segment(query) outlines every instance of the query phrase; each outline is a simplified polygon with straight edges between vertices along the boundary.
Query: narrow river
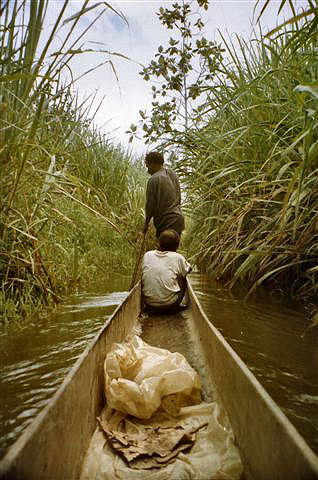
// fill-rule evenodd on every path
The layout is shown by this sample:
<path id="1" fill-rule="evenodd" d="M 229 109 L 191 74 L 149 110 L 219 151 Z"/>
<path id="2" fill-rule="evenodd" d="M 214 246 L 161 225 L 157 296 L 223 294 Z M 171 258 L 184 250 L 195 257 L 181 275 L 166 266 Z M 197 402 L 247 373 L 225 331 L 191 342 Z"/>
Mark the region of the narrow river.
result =
<path id="1" fill-rule="evenodd" d="M 294 424 L 312 448 L 318 453 L 318 327 L 309 328 L 303 309 L 299 306 L 275 300 L 265 293 L 259 292 L 246 302 L 238 294 L 234 295 L 214 284 L 207 277 L 191 273 L 191 282 L 207 315 L 249 367 Z M 117 276 L 105 282 L 93 285 L 85 292 L 69 298 L 55 313 L 15 332 L 1 334 L 0 370 L 0 420 L 1 428 L 0 457 L 49 400 L 74 362 L 116 307 L 126 296 L 130 278 Z"/>

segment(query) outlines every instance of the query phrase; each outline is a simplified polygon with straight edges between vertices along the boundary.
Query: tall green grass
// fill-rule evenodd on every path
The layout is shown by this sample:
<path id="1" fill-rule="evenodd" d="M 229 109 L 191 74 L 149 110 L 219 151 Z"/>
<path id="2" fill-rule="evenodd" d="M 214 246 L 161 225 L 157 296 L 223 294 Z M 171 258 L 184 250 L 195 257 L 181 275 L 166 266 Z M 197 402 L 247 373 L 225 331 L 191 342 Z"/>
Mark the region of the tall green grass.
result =
<path id="1" fill-rule="evenodd" d="M 289 41 L 300 33 L 295 29 L 271 39 L 259 38 L 248 43 L 238 37 L 234 43 L 222 37 L 226 53 L 217 81 L 208 91 L 209 99 L 196 118 L 196 126 L 175 139 L 184 151 L 178 167 L 187 186 L 187 212 L 188 216 L 187 247 L 189 255 L 199 266 L 227 282 L 230 287 L 241 281 L 248 285 L 250 292 L 262 284 L 282 290 L 286 294 L 300 298 L 316 296 L 318 287 L 318 159 L 318 143 L 317 36 L 311 30 L 308 42 L 298 44 Z"/>
<path id="2" fill-rule="evenodd" d="M 4 323 L 27 316 L 45 304 L 51 304 L 80 282 L 112 271 L 129 272 L 132 268 L 136 233 L 141 226 L 145 175 L 137 161 L 133 161 L 121 148 L 113 146 L 92 124 L 93 97 L 80 102 L 74 86 L 64 74 L 84 37 L 79 24 L 80 18 L 97 6 L 107 9 L 109 4 L 102 2 L 89 6 L 87 1 L 80 6 L 78 13 L 70 17 L 66 16 L 68 1 L 58 3 L 59 13 L 46 42 L 40 41 L 48 4 L 47 0 L 21 1 L 1 3 L 0 68 L 0 159 L 1 163 L 0 230 L 1 243 L 0 252 L 0 315 Z M 49 56 L 55 33 L 64 25 L 68 27 L 59 52 Z M 102 13 L 98 11 L 86 31 Z"/>

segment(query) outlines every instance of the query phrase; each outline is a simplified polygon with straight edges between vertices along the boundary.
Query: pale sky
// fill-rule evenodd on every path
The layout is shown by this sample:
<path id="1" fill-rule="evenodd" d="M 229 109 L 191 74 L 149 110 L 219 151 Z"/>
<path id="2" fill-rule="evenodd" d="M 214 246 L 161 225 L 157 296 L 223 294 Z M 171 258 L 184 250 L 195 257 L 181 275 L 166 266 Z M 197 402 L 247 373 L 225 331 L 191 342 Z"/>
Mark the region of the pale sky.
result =
<path id="1" fill-rule="evenodd" d="M 152 60 L 160 44 L 165 46 L 173 32 L 162 26 L 156 14 L 160 7 L 175 3 L 166 1 L 123 0 L 109 3 L 126 16 L 129 26 L 117 15 L 110 10 L 106 10 L 83 39 L 84 48 L 106 49 L 129 57 L 133 61 L 129 61 L 116 57 L 111 57 L 118 77 L 118 82 L 110 65 L 106 64 L 86 76 L 77 83 L 77 88 L 81 97 L 97 91 L 95 105 L 105 96 L 105 100 L 95 117 L 95 123 L 116 142 L 128 147 L 128 135 L 123 134 L 132 123 L 138 123 L 140 109 L 150 112 L 151 102 L 151 82 L 145 82 L 139 73 L 141 69 L 139 63 L 146 65 Z M 204 35 L 207 39 L 219 42 L 217 30 L 221 30 L 224 35 L 237 33 L 246 39 L 250 37 L 256 18 L 253 22 L 254 0 L 210 0 L 210 7 L 203 17 L 205 22 Z M 107 60 L 108 56 L 104 53 L 87 53 L 77 57 L 72 66 L 74 77 L 78 76 L 92 67 Z M 261 24 L 264 32 L 277 25 L 277 11 L 281 1 L 272 0 L 263 17 Z M 140 155 L 144 154 L 148 148 L 143 141 L 134 140 L 129 146 L 133 153 Z M 57 8 L 61 4 L 59 0 L 51 0 L 48 21 L 52 24 Z M 93 19 L 103 7 L 99 7 L 86 15 L 86 19 L 81 20 L 81 28 L 86 28 L 89 19 Z M 80 9 L 82 1 L 72 0 L 67 15 L 71 15 Z M 67 23 L 56 37 L 56 43 L 63 35 L 63 31 L 68 28 Z M 294 0 L 298 6 L 308 3 Z"/>

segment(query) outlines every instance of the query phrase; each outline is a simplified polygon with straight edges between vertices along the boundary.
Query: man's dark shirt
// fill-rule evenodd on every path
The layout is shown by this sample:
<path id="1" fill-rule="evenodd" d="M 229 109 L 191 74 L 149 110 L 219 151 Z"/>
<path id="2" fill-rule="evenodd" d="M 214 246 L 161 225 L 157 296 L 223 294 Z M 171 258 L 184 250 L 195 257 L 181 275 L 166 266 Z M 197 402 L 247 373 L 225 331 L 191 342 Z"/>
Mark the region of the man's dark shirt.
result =
<path id="1" fill-rule="evenodd" d="M 166 168 L 162 168 L 151 176 L 147 183 L 146 200 L 145 212 L 146 214 L 146 222 L 148 223 L 153 216 L 154 225 L 155 225 L 157 237 L 158 237 L 162 231 L 170 228 L 175 230 L 180 235 L 184 227 L 184 218 L 180 207 L 181 201 L 181 194 L 179 181 L 175 173 L 171 170 Z"/>

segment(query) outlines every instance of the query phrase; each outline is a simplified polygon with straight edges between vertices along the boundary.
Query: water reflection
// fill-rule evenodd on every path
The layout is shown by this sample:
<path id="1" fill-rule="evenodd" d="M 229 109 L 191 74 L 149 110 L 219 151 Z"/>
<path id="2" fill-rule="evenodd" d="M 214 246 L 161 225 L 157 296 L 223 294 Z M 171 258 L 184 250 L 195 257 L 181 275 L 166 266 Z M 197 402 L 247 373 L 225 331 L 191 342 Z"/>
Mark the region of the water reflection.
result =
<path id="1" fill-rule="evenodd" d="M 318 454 L 318 327 L 307 330 L 308 324 L 304 310 L 295 303 L 279 301 L 269 297 L 268 293 L 260 291 L 247 301 L 243 300 L 244 294 L 233 295 L 223 289 L 205 276 L 194 274 L 191 277 L 192 284 L 207 315 L 258 379 L 311 446 Z"/>
<path id="2" fill-rule="evenodd" d="M 0 448 L 1 457 L 9 445 L 13 443 L 18 436 L 46 404 L 78 357 L 109 317 L 118 304 L 122 302 L 127 295 L 127 291 L 119 291 L 104 294 L 111 289 L 109 285 L 104 286 L 104 292 L 99 284 L 100 293 L 94 286 L 95 294 L 87 293 L 74 296 L 53 315 L 19 331 L 9 334 L 2 333 L 0 337 L 1 344 L 0 359 L 0 392 L 1 397 L 0 414 L 1 433 Z M 127 282 L 124 277 L 121 281 L 121 286 L 126 286 Z M 114 287 L 118 288 L 118 279 Z"/>

